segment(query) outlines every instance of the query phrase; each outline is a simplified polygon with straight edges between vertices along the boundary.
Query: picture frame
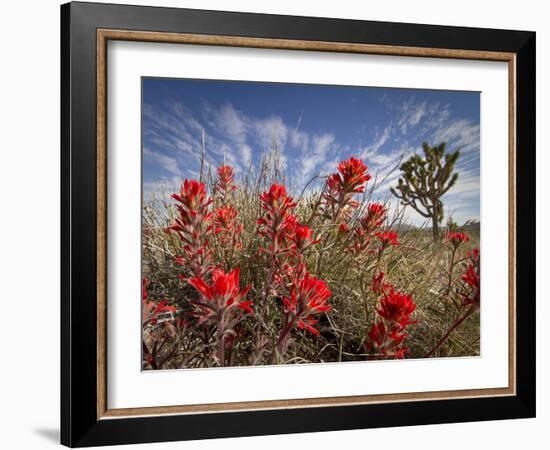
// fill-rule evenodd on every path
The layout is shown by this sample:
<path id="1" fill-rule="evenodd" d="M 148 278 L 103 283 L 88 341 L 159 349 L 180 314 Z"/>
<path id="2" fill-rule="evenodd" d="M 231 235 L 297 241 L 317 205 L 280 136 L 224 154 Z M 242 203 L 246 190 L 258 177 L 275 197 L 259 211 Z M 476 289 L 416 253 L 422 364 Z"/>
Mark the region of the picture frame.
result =
<path id="1" fill-rule="evenodd" d="M 535 152 L 535 32 L 350 20 L 72 2 L 61 6 L 61 424 L 61 444 L 74 447 L 322 431 L 535 417 Z M 187 405 L 157 406 L 142 408 L 110 409 L 107 400 L 107 319 L 107 188 L 107 47 L 108 41 L 127 41 L 246 48 L 325 52 L 450 59 L 500 61 L 508 64 L 509 81 L 508 180 L 508 236 L 507 248 L 509 257 L 508 387 L 502 388 L 336 397 L 328 397 Z"/>

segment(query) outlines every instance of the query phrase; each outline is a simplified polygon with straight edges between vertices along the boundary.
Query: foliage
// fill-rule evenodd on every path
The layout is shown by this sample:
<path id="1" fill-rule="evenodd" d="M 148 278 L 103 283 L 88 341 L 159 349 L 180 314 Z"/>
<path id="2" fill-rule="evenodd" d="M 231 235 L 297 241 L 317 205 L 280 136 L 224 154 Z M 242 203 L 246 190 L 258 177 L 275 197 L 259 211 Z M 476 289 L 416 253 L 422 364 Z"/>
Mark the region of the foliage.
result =
<path id="1" fill-rule="evenodd" d="M 145 204 L 143 214 L 143 272 L 146 279 L 143 286 L 143 368 L 148 369 L 186 368 L 452 356 L 479 354 L 479 251 L 474 249 L 477 239 L 459 230 L 449 231 L 442 242 L 434 243 L 425 229 L 406 229 L 402 228 L 403 208 L 399 208 L 390 215 L 387 203 L 371 201 L 377 186 L 364 163 L 355 157 L 341 162 L 334 173 L 325 178 L 320 190 L 311 189 L 295 198 L 288 190 L 276 155 L 266 155 L 257 174 L 252 167 L 236 183 L 233 168 L 221 166 L 214 177 L 201 176 L 200 180 L 183 180 L 179 192 L 172 195 L 170 202 L 162 192 Z"/>

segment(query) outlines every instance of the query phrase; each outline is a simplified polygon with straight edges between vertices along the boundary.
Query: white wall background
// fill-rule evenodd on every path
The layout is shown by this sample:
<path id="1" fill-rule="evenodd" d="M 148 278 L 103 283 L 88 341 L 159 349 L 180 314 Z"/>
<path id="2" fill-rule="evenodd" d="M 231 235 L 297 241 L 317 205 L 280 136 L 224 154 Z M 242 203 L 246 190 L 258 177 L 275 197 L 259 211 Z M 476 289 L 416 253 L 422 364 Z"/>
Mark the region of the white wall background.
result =
<path id="1" fill-rule="evenodd" d="M 56 445 L 59 438 L 59 79 L 59 0 L 28 0 L 24 2 L 7 2 L 3 5 L 0 32 L 2 67 L 0 74 L 0 187 L 1 205 L 0 236 L 1 296 L 0 355 L 0 447 L 39 449 Z M 268 0 L 261 2 L 250 0 L 180 0 L 149 1 L 131 0 L 136 4 L 332 17 L 532 30 L 537 31 L 537 157 L 538 175 L 537 235 L 538 389 L 537 419 L 462 424 L 232 439 L 196 442 L 143 445 L 134 448 L 157 448 L 216 449 L 223 445 L 225 449 L 284 448 L 396 448 L 404 445 L 409 450 L 482 448 L 488 446 L 495 449 L 542 448 L 548 445 L 547 429 L 550 425 L 550 388 L 547 382 L 550 372 L 546 342 L 550 342 L 550 328 L 544 325 L 544 319 L 550 312 L 547 296 L 540 281 L 550 272 L 550 261 L 542 255 L 550 250 L 549 234 L 543 228 L 550 220 L 546 199 L 550 192 L 543 169 L 550 166 L 549 137 L 547 125 L 550 119 L 546 102 L 550 101 L 548 84 L 542 81 L 550 79 L 550 32 L 545 4 L 536 0 L 488 2 L 465 0 L 450 3 L 432 0 L 371 2 L 359 2 L 351 0 L 300 2 L 293 0 Z"/>

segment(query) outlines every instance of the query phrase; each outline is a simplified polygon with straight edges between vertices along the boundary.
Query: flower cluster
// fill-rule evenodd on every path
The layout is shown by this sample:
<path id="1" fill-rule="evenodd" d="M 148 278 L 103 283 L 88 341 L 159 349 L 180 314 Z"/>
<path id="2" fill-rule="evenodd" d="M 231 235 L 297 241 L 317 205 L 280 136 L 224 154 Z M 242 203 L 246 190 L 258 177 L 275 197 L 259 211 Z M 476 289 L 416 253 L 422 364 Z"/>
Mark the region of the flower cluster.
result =
<path id="1" fill-rule="evenodd" d="M 263 216 L 257 220 L 258 227 L 258 233 L 266 239 L 268 243 L 268 247 L 261 250 L 275 258 L 289 251 L 287 244 L 289 235 L 294 231 L 296 224 L 296 219 L 293 213 L 296 204 L 291 196 L 289 196 L 284 186 L 277 184 L 273 184 L 268 191 L 261 194 L 260 198 L 262 208 L 264 212 Z"/>
<path id="2" fill-rule="evenodd" d="M 376 232 L 380 229 L 386 218 L 387 209 L 380 203 L 369 203 L 367 207 L 367 211 L 359 221 L 359 225 L 354 230 L 353 238 L 350 244 L 350 250 L 356 257 L 367 252 L 372 243 L 372 239 Z M 340 224 L 340 232 L 349 232 L 349 227 L 345 224 Z"/>
<path id="3" fill-rule="evenodd" d="M 332 294 L 325 281 L 311 276 L 302 265 L 295 272 L 296 276 L 290 290 L 290 296 L 284 296 L 282 300 L 284 308 L 285 320 L 278 339 L 276 348 L 280 355 L 284 354 L 288 346 L 291 332 L 295 327 L 301 330 L 307 330 L 315 336 L 320 336 L 320 331 L 315 327 L 319 319 L 313 316 L 331 311 L 331 306 L 327 303 Z"/>
<path id="4" fill-rule="evenodd" d="M 369 203 L 367 207 L 367 213 L 360 219 L 361 226 L 366 233 L 371 233 L 378 229 L 382 225 L 386 218 L 387 210 L 382 203 Z"/>
<path id="5" fill-rule="evenodd" d="M 215 186 L 215 195 L 220 198 L 221 203 L 224 205 L 228 204 L 230 201 L 232 192 L 236 190 L 236 186 L 234 184 L 234 176 L 233 167 L 226 165 L 222 165 L 217 169 L 218 179 Z"/>
<path id="6" fill-rule="evenodd" d="M 214 210 L 214 230 L 215 234 L 220 236 L 222 247 L 227 245 L 231 248 L 240 248 L 242 245 L 238 237 L 243 232 L 243 226 L 239 223 L 237 210 L 232 206 L 220 206 Z"/>
<path id="7" fill-rule="evenodd" d="M 213 230 L 212 215 L 210 208 L 212 201 L 207 195 L 204 183 L 185 179 L 181 186 L 179 194 L 173 194 L 172 198 L 178 202 L 176 206 L 178 213 L 174 224 L 167 229 L 177 234 L 182 243 L 183 254 L 176 259 L 179 264 L 186 267 L 193 276 L 204 276 L 212 269 L 211 254 L 208 240 Z"/>
<path id="8" fill-rule="evenodd" d="M 289 238 L 293 245 L 291 250 L 296 254 L 303 255 L 304 252 L 313 245 L 315 245 L 321 241 L 318 239 L 314 239 L 313 230 L 307 226 L 296 222 L 295 223 L 291 233 L 289 233 Z"/>
<path id="9" fill-rule="evenodd" d="M 455 248 L 456 248 L 462 244 L 465 243 L 469 241 L 469 237 L 466 233 L 454 231 L 449 231 L 446 236 L 446 240 Z"/>
<path id="10" fill-rule="evenodd" d="M 462 285 L 461 294 L 463 305 L 475 305 L 479 306 L 480 302 L 480 262 L 479 249 L 475 248 L 468 254 L 469 260 L 465 273 L 461 276 Z"/>
<path id="11" fill-rule="evenodd" d="M 352 156 L 350 159 L 340 162 L 337 172 L 330 175 L 327 180 L 327 189 L 324 198 L 324 215 L 335 223 L 348 211 L 355 209 L 359 204 L 352 199 L 355 194 L 364 192 L 366 182 L 371 179 L 367 166 L 360 160 Z"/>
<path id="12" fill-rule="evenodd" d="M 376 235 L 379 239 L 381 244 L 381 248 L 384 249 L 390 246 L 394 246 L 399 245 L 398 239 L 398 235 L 396 232 L 392 231 L 386 231 L 384 232 L 380 232 L 376 233 Z"/>
<path id="13" fill-rule="evenodd" d="M 351 159 L 340 162 L 337 173 L 332 174 L 327 181 L 330 192 L 347 193 L 360 193 L 364 192 L 364 184 L 372 178 L 367 172 L 367 166 L 360 160 L 354 157 L 349 158 Z"/>
<path id="14" fill-rule="evenodd" d="M 327 302 L 332 295 L 325 281 L 315 278 L 306 271 L 302 278 L 298 280 L 292 288 L 290 297 L 283 297 L 283 303 L 288 317 L 287 321 L 295 323 L 298 328 L 307 330 L 317 336 L 319 335 L 319 331 L 312 326 L 318 322 L 310 316 L 330 311 L 331 307 Z"/>
<path id="15" fill-rule="evenodd" d="M 416 308 L 416 304 L 410 295 L 396 290 L 394 286 L 384 282 L 384 273 L 380 272 L 379 274 L 374 276 L 372 289 L 375 294 L 379 296 L 378 303 L 376 307 L 377 319 L 372 323 L 368 333 L 367 350 L 377 355 L 378 357 L 400 359 L 404 358 L 407 352 L 407 348 L 402 344 L 407 335 L 406 330 L 408 326 L 416 323 L 410 319 Z"/>
<path id="16" fill-rule="evenodd" d="M 239 222 L 237 209 L 231 203 L 231 197 L 236 188 L 234 184 L 234 176 L 232 167 L 225 165 L 218 168 L 218 179 L 215 186 L 215 201 L 220 205 L 214 209 L 214 232 L 220 239 L 221 246 L 227 251 L 233 253 L 236 249 L 241 248 L 242 244 L 239 237 L 243 230 L 243 225 Z"/>
<path id="17" fill-rule="evenodd" d="M 370 200 L 371 195 L 362 195 L 371 177 L 365 164 L 352 156 L 338 165 L 337 171 L 329 176 L 322 191 L 301 195 L 299 204 L 283 184 L 273 183 L 260 192 L 256 191 L 268 177 L 251 182 L 243 174 L 243 185 L 236 186 L 234 168 L 222 165 L 208 188 L 201 181 L 184 179 L 178 192 L 172 195 L 176 210 L 174 222 L 166 229 L 176 238 L 167 240 L 164 255 L 161 244 L 149 247 L 151 254 L 161 253 L 154 263 L 143 267 L 148 275 L 159 269 L 154 289 L 171 301 L 150 301 L 147 294 L 147 278 L 143 282 L 144 367 L 162 368 L 173 350 L 178 355 L 168 367 L 203 367 L 321 360 L 355 360 L 365 356 L 370 359 L 397 359 L 414 356 L 438 340 L 417 334 L 412 338 L 415 311 L 429 285 L 425 283 L 411 295 L 409 289 L 417 274 L 432 271 L 431 279 L 442 280 L 443 286 L 435 285 L 429 295 L 438 295 L 447 302 L 440 317 L 467 317 L 479 302 L 480 271 L 478 249 L 465 256 L 469 235 L 450 230 L 442 244 L 447 252 L 439 261 L 439 246 L 433 253 L 434 265 L 423 267 L 425 243 L 423 233 L 413 231 L 398 235 L 388 219 L 388 205 Z M 173 278 L 174 268 L 165 257 L 174 253 L 180 282 Z M 414 271 L 403 271 L 398 265 L 411 260 L 415 261 Z M 152 226 L 151 234 L 167 239 Z M 446 330 L 450 334 L 464 319 Z M 392 274 L 388 283 L 387 272 Z"/>
<path id="18" fill-rule="evenodd" d="M 226 274 L 222 269 L 214 269 L 212 273 L 210 285 L 200 277 L 189 278 L 188 283 L 196 289 L 202 295 L 202 301 L 193 302 L 200 306 L 204 310 L 204 314 L 200 319 L 200 323 L 206 320 L 213 315 L 225 315 L 234 308 L 238 308 L 248 313 L 252 313 L 251 302 L 243 299 L 251 288 L 251 285 L 241 291 L 239 286 L 240 272 L 238 268 Z"/>
<path id="19" fill-rule="evenodd" d="M 188 282 L 200 295 L 199 300 L 190 300 L 197 309 L 191 314 L 197 318 L 197 325 L 209 324 L 214 327 L 216 344 L 216 362 L 222 367 L 226 365 L 226 336 L 236 335 L 235 328 L 247 314 L 252 314 L 252 301 L 244 298 L 250 289 L 251 285 L 240 291 L 240 269 L 236 268 L 228 274 L 218 268 L 212 271 L 210 283 L 198 276 L 190 278 Z M 205 328 L 207 335 L 212 329 Z M 233 338 L 230 345 L 234 345 Z"/>

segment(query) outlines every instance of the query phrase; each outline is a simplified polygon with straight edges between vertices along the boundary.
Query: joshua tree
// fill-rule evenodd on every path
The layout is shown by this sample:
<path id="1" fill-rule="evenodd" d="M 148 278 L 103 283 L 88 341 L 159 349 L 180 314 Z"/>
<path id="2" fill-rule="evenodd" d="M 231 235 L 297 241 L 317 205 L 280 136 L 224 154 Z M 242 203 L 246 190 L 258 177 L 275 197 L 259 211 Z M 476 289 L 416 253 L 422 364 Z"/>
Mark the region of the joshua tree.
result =
<path id="1" fill-rule="evenodd" d="M 424 157 L 415 154 L 402 164 L 400 168 L 403 174 L 395 188 L 390 188 L 391 192 L 400 199 L 402 204 L 412 207 L 421 215 L 432 220 L 434 242 L 439 239 L 439 225 L 443 218 L 443 205 L 441 198 L 456 182 L 458 178 L 458 173 L 453 173 L 454 166 L 460 155 L 459 149 L 452 153 L 445 153 L 446 143 L 442 143 L 433 147 L 424 142 L 422 145 Z"/>

